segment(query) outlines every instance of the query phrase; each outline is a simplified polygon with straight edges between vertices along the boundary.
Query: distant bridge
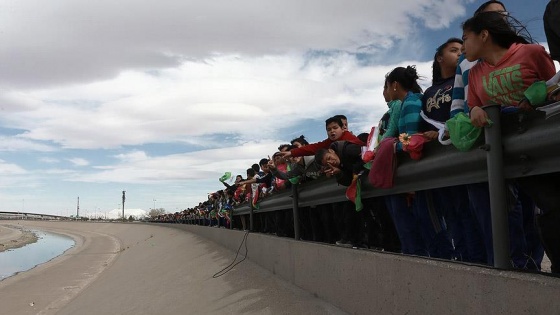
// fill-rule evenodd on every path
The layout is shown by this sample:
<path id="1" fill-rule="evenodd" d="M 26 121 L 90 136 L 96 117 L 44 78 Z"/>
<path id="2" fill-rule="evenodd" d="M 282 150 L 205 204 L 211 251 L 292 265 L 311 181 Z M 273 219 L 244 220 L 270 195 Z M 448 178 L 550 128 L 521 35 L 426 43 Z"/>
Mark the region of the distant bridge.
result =
<path id="1" fill-rule="evenodd" d="M 16 212 L 0 211 L 0 220 L 16 220 L 20 219 L 23 220 L 68 220 L 73 219 L 67 216 L 63 216 L 46 214 L 35 213 L 25 212 Z"/>

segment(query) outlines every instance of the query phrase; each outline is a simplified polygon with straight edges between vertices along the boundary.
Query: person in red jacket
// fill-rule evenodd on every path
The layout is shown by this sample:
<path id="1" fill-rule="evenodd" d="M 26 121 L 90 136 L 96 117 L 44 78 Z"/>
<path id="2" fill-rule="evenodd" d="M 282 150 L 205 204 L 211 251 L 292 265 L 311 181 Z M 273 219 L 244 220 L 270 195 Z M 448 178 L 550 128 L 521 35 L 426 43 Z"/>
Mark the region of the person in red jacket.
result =
<path id="1" fill-rule="evenodd" d="M 291 157 L 289 156 L 295 157 L 315 155 L 320 149 L 328 149 L 333 142 L 338 141 L 347 141 L 354 144 L 361 146 L 365 146 L 364 142 L 350 132 L 343 129 L 344 125 L 340 117 L 335 116 L 330 118 L 325 121 L 326 129 L 328 138 L 320 142 L 315 143 L 303 146 L 299 148 L 294 148 L 289 151 L 285 152 L 281 152 L 284 158 Z"/>

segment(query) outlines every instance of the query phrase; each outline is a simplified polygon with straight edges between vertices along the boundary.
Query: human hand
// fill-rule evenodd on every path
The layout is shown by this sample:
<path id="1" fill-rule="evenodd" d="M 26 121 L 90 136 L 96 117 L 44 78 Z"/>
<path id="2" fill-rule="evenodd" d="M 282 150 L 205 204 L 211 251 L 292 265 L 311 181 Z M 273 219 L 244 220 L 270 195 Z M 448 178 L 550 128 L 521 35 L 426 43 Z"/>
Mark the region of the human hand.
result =
<path id="1" fill-rule="evenodd" d="M 267 162 L 269 168 L 272 169 L 276 169 L 276 166 L 273 160 L 269 160 L 268 163 Z"/>
<path id="2" fill-rule="evenodd" d="M 477 106 L 472 109 L 470 113 L 471 123 L 476 127 L 483 127 L 487 125 L 488 125 L 488 116 L 486 112 L 481 108 Z"/>
<path id="3" fill-rule="evenodd" d="M 431 140 L 437 139 L 439 135 L 437 131 L 427 131 L 423 133 L 423 135 L 426 139 Z"/>
<path id="4" fill-rule="evenodd" d="M 329 163 L 328 162 L 327 166 L 324 171 L 328 178 L 329 177 L 338 174 L 341 172 L 341 169 Z"/>
<path id="5" fill-rule="evenodd" d="M 285 158 L 291 157 L 291 151 L 283 151 L 278 153 L 281 154 L 282 157 Z"/>
<path id="6" fill-rule="evenodd" d="M 532 111 L 533 109 L 533 108 L 528 100 L 526 98 L 519 102 L 519 103 L 517 107 L 521 110 L 524 111 Z"/>
<path id="7" fill-rule="evenodd" d="M 555 101 L 560 101 L 560 87 L 556 87 L 556 89 L 551 92 L 547 95 L 547 99 L 550 101 L 557 102 Z"/>

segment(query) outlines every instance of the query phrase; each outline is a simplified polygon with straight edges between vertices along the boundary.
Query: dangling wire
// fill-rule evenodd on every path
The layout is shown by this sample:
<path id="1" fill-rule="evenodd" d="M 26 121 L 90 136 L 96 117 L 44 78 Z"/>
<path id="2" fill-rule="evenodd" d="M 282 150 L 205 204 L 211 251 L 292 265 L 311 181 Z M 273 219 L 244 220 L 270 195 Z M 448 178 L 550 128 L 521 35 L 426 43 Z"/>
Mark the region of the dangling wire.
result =
<path id="1" fill-rule="evenodd" d="M 232 269 L 237 265 L 242 262 L 246 259 L 248 253 L 247 244 L 247 239 L 249 232 L 250 231 L 246 231 L 242 241 L 238 249 L 235 257 L 233 261 L 227 266 L 213 275 L 213 278 L 217 278 L 224 275 Z M 237 262 L 235 262 L 243 245 L 244 243 L 245 245 L 245 253 L 243 259 Z"/>

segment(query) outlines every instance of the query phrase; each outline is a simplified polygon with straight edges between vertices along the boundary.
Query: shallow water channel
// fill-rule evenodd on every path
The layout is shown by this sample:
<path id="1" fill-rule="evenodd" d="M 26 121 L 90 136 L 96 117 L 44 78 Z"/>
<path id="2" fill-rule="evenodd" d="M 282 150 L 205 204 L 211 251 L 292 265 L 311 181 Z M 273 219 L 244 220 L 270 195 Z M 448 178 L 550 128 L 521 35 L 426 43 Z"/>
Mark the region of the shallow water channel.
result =
<path id="1" fill-rule="evenodd" d="M 29 270 L 38 265 L 47 262 L 63 253 L 75 245 L 74 240 L 69 237 L 57 234 L 50 233 L 37 230 L 32 231 L 37 235 L 38 239 L 36 243 L 30 244 L 23 247 L 0 252 L 0 281 L 17 273 Z"/>

